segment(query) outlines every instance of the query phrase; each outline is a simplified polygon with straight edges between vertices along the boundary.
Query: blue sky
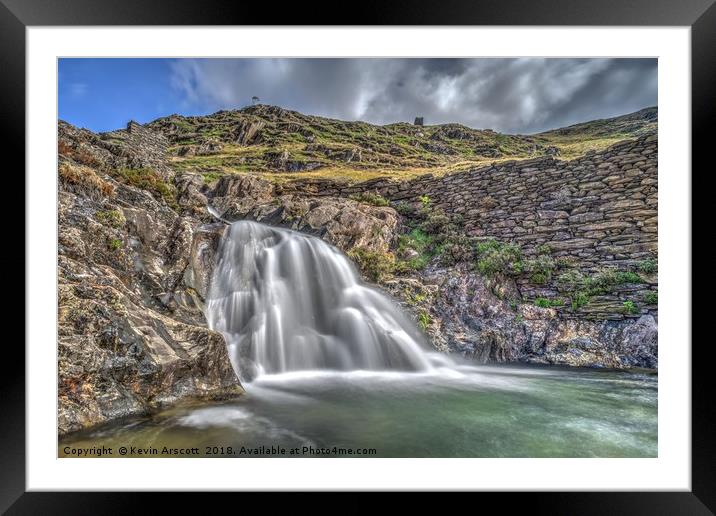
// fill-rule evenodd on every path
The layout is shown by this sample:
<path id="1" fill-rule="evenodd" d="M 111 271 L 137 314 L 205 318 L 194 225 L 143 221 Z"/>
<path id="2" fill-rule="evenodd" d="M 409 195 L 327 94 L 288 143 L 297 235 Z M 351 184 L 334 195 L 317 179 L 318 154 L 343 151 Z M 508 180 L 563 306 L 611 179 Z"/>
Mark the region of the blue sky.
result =
<path id="1" fill-rule="evenodd" d="M 74 59 L 59 60 L 58 99 L 59 117 L 75 125 L 99 132 L 123 128 L 130 119 L 143 123 L 171 114 L 202 115 L 225 109 L 237 109 L 250 104 L 252 95 L 260 96 L 262 102 L 310 114 L 349 120 L 362 120 L 374 123 L 411 122 L 417 116 L 423 116 L 426 124 L 457 122 L 476 128 L 488 128 L 511 133 L 531 133 L 594 119 L 616 116 L 657 104 L 657 61 L 653 59 L 545 59 L 541 58 L 477 59 L 280 59 Z"/>
<path id="2" fill-rule="evenodd" d="M 58 98 L 59 118 L 79 126 L 88 128 L 94 131 L 106 131 L 123 127 L 131 119 L 143 123 L 174 112 L 182 103 L 182 97 L 180 92 L 171 87 L 170 61 L 165 59 L 62 59 L 59 61 Z"/>

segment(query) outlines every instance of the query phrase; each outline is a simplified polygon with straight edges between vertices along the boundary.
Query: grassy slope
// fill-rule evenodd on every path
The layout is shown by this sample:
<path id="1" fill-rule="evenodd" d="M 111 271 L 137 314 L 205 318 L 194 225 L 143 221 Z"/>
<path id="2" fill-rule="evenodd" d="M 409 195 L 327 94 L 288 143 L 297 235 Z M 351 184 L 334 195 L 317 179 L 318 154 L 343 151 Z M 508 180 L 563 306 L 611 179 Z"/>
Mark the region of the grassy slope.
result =
<path id="1" fill-rule="evenodd" d="M 176 115 L 156 120 L 147 125 L 167 135 L 172 143 L 173 164 L 179 169 L 201 172 L 209 182 L 226 173 L 246 173 L 259 174 L 278 181 L 309 177 L 326 177 L 356 181 L 379 177 L 408 178 L 427 173 L 438 175 L 493 162 L 542 156 L 557 149 L 562 158 L 571 159 L 591 150 L 600 150 L 620 140 L 655 130 L 657 122 L 656 107 L 616 118 L 594 121 L 533 135 L 507 135 L 488 130 L 473 129 L 457 124 L 450 124 L 420 127 L 403 123 L 378 126 L 362 122 L 350 122 L 305 115 L 273 106 L 259 105 L 235 111 L 225 111 L 202 117 L 184 117 Z M 236 143 L 241 130 L 252 125 L 262 126 L 249 144 Z M 204 155 L 181 155 L 184 147 L 197 148 L 209 141 L 216 148 Z M 317 167 L 312 171 L 289 172 L 287 167 Z M 348 159 L 354 150 L 360 150 L 360 160 L 356 155 Z"/>

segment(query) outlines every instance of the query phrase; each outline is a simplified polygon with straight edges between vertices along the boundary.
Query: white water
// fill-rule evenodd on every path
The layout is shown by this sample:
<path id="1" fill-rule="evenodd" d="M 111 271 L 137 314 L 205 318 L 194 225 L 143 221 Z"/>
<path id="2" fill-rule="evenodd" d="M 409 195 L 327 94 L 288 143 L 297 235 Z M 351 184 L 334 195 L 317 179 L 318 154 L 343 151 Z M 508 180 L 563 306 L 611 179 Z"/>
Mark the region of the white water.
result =
<path id="1" fill-rule="evenodd" d="M 338 250 L 319 239 L 296 232 L 246 221 L 231 224 L 223 238 L 206 305 L 206 313 L 209 327 L 224 334 L 234 369 L 242 380 L 249 381 L 259 376 L 301 371 L 409 371 L 432 372 L 436 367 L 450 365 L 450 359 L 429 351 L 422 333 L 389 297 L 361 283 L 354 267 Z"/>

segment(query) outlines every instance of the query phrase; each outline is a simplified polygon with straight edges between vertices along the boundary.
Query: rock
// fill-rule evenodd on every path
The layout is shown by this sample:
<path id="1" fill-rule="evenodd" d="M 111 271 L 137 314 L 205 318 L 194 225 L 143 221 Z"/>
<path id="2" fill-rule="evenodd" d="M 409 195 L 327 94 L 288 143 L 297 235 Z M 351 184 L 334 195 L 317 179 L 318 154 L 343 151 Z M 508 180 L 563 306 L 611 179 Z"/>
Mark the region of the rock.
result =
<path id="1" fill-rule="evenodd" d="M 58 213 L 60 237 L 58 267 L 59 285 L 58 344 L 59 390 L 58 418 L 60 435 L 120 417 L 145 414 L 184 398 L 224 398 L 238 395 L 243 392 L 229 360 L 223 337 L 207 328 L 201 309 L 201 300 L 211 273 L 210 249 L 217 237 L 204 236 L 216 229 L 202 229 L 203 222 L 191 216 L 181 216 L 143 190 L 108 179 L 113 187 L 113 197 L 95 198 L 60 186 Z"/>

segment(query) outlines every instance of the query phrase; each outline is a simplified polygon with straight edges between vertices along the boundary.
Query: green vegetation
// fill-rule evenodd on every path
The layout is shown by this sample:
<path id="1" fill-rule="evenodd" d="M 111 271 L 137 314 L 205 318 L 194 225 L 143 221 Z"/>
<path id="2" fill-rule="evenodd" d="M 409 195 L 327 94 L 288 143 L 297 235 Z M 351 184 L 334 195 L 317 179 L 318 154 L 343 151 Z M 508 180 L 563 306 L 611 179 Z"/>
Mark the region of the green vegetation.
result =
<path id="1" fill-rule="evenodd" d="M 112 239 L 108 239 L 107 244 L 109 250 L 115 251 L 119 250 L 122 246 L 122 242 L 120 239 L 114 238 L 110 238 Z"/>
<path id="2" fill-rule="evenodd" d="M 423 310 L 418 313 L 418 321 L 419 325 L 423 331 L 426 331 L 428 327 L 432 324 L 432 318 L 428 312 Z"/>
<path id="3" fill-rule="evenodd" d="M 123 168 L 113 171 L 116 178 L 132 186 L 147 190 L 159 199 L 163 199 L 170 207 L 177 208 L 176 194 L 176 190 L 174 186 L 165 182 L 158 172 L 152 169 L 146 168 L 131 169 L 129 168 Z"/>
<path id="4" fill-rule="evenodd" d="M 542 253 L 536 257 L 525 261 L 524 270 L 530 274 L 530 281 L 535 284 L 540 285 L 544 285 L 550 282 L 553 274 L 557 267 L 557 265 L 550 255 Z"/>
<path id="5" fill-rule="evenodd" d="M 590 296 L 586 292 L 582 291 L 578 291 L 573 293 L 571 297 L 571 307 L 573 311 L 577 311 L 582 307 L 587 305 L 590 300 Z"/>
<path id="6" fill-rule="evenodd" d="M 350 258 L 355 262 L 364 275 L 372 281 L 379 283 L 391 275 L 395 269 L 396 264 L 394 255 L 392 253 L 375 251 L 365 248 L 356 248 L 349 253 Z"/>
<path id="7" fill-rule="evenodd" d="M 422 229 L 416 228 L 407 234 L 399 236 L 397 252 L 398 256 L 408 258 L 401 258 L 397 265 L 397 271 L 402 272 L 420 270 L 424 268 L 435 254 L 435 250 L 433 246 L 434 241 L 433 237 L 425 233 Z M 409 256 L 411 250 L 418 254 L 415 256 Z"/>
<path id="8" fill-rule="evenodd" d="M 569 293 L 572 301 L 572 306 L 573 310 L 577 310 L 588 303 L 593 296 L 606 294 L 613 291 L 617 287 L 624 284 L 637 283 L 643 283 L 642 278 L 637 274 L 631 271 L 621 271 L 614 269 L 605 269 L 591 275 L 584 275 L 576 270 L 570 270 L 560 275 L 557 279 L 557 283 L 562 290 Z"/>
<path id="9" fill-rule="evenodd" d="M 489 277 L 498 274 L 510 276 L 516 276 L 522 274 L 525 269 L 520 246 L 510 243 L 501 242 L 494 239 L 488 239 L 477 244 L 476 249 L 477 262 L 476 263 L 476 269 L 482 274 Z"/>
<path id="10" fill-rule="evenodd" d="M 474 259 L 474 239 L 461 235 L 449 235 L 439 247 L 439 251 L 441 258 L 441 263 L 446 266 L 452 266 L 462 262 L 472 262 Z"/>
<path id="11" fill-rule="evenodd" d="M 653 259 L 646 259 L 639 264 L 639 269 L 643 274 L 650 275 L 656 273 L 658 270 L 658 264 L 657 260 Z"/>
<path id="12" fill-rule="evenodd" d="M 645 294 L 644 298 L 644 302 L 648 305 L 658 305 L 658 291 L 649 291 Z"/>
<path id="13" fill-rule="evenodd" d="M 223 174 L 216 172 L 207 172 L 202 174 L 203 180 L 205 184 L 210 184 L 216 181 L 225 174 Z"/>
<path id="14" fill-rule="evenodd" d="M 625 314 L 637 314 L 640 312 L 637 306 L 633 301 L 629 300 L 623 302 L 623 310 Z"/>
<path id="15" fill-rule="evenodd" d="M 558 298 L 552 299 L 541 297 L 539 297 L 534 300 L 535 305 L 541 308 L 547 308 L 560 307 L 564 305 L 564 301 Z"/>
<path id="16" fill-rule="evenodd" d="M 419 198 L 422 205 L 425 209 L 426 208 L 430 206 L 431 201 L 430 197 L 426 195 L 423 195 Z"/>
<path id="17" fill-rule="evenodd" d="M 379 207 L 389 206 L 390 204 L 389 200 L 383 197 L 379 194 L 373 194 L 366 192 L 361 192 L 363 193 L 354 194 L 349 197 L 356 201 L 366 204 Z"/>
<path id="18" fill-rule="evenodd" d="M 296 175 L 281 168 L 275 161 L 275 151 L 287 152 L 291 163 L 319 163 L 319 169 L 300 172 L 304 178 L 340 178 L 352 181 L 361 181 L 379 177 L 411 178 L 429 173 L 439 176 L 496 162 L 556 154 L 568 159 L 583 155 L 589 151 L 599 151 L 616 142 L 655 130 L 657 124 L 655 107 L 612 119 L 595 121 L 533 135 L 505 135 L 488 129 L 474 129 L 458 124 L 416 126 L 404 123 L 379 126 L 367 123 L 336 120 L 307 115 L 273 106 L 255 105 L 240 110 L 219 112 L 208 116 L 186 117 L 174 115 L 156 120 L 147 125 L 152 129 L 162 132 L 170 141 L 174 164 L 178 169 L 221 173 L 249 172 L 262 175 L 277 182 L 294 180 Z M 220 152 L 199 155 L 182 151 L 188 146 L 202 145 L 208 142 L 219 144 Z M 65 155 L 78 153 L 73 149 L 62 149 Z"/>
<path id="19" fill-rule="evenodd" d="M 629 271 L 620 271 L 616 273 L 614 284 L 642 283 L 644 282 L 641 277 L 637 274 L 633 272 Z"/>
<path id="20" fill-rule="evenodd" d="M 121 228 L 126 224 L 126 220 L 121 210 L 106 210 L 104 211 L 97 211 L 96 216 L 97 220 L 101 223 L 116 228 Z"/>

